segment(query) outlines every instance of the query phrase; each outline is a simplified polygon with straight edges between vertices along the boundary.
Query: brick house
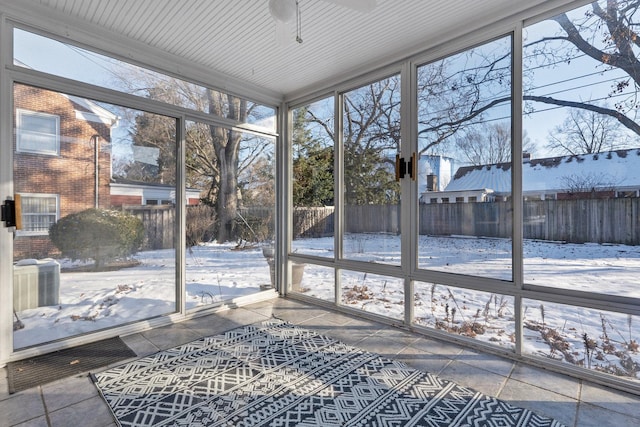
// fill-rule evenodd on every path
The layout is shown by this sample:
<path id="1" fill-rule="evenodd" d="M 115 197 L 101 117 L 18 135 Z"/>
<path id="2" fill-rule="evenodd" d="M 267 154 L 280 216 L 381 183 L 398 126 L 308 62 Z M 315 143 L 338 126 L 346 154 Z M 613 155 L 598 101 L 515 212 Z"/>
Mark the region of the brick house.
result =
<path id="1" fill-rule="evenodd" d="M 111 206 L 115 208 L 120 208 L 133 205 L 164 205 L 175 204 L 176 198 L 175 186 L 158 183 L 146 183 L 134 181 L 119 177 L 111 177 L 110 194 Z M 187 188 L 185 196 L 187 205 L 198 205 L 200 202 L 200 191 L 196 189 Z"/>
<path id="2" fill-rule="evenodd" d="M 14 84 L 14 156 L 13 160 L 14 178 L 14 192 L 21 196 L 23 229 L 17 231 L 14 243 L 14 258 L 42 258 L 56 252 L 48 237 L 49 226 L 68 214 L 93 207 L 111 207 L 109 186 L 111 174 L 111 128 L 117 123 L 118 117 L 100 106 L 88 100 L 21 84 Z"/>

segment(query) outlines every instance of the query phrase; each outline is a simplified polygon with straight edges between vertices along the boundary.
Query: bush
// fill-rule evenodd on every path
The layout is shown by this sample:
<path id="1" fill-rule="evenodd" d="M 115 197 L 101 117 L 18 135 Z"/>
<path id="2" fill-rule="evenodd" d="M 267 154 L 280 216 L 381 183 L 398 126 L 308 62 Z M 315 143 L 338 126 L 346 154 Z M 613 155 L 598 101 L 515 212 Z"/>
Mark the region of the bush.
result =
<path id="1" fill-rule="evenodd" d="M 64 217 L 50 227 L 49 236 L 54 245 L 61 251 L 62 255 L 77 260 L 93 259 L 97 269 L 105 265 L 108 260 L 131 255 L 141 247 L 144 239 L 144 227 L 142 221 L 135 216 L 124 212 L 100 209 L 88 209 Z"/>

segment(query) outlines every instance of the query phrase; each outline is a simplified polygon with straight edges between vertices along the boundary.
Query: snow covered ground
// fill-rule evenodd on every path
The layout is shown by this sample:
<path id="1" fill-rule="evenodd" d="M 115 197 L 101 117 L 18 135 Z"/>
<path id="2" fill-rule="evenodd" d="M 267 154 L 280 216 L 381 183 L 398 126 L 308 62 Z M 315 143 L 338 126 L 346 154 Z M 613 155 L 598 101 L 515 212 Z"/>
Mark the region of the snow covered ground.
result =
<path id="1" fill-rule="evenodd" d="M 21 310 L 17 315 L 24 327 L 14 332 L 14 347 L 19 348 L 175 312 L 175 253 L 171 250 L 137 253 L 138 266 L 105 272 L 63 272 L 60 277 L 60 305 Z M 530 300 L 524 300 L 525 352 L 636 379 L 640 366 L 637 341 L 640 336 L 640 320 L 626 315 Z M 640 298 L 640 247 L 619 245 L 575 244 L 527 241 L 524 246 L 526 283 Z M 512 297 L 436 284 L 417 282 L 415 286 L 415 314 L 417 323 L 482 340 L 509 349 L 514 347 L 514 303 Z M 235 250 L 235 244 L 209 244 L 192 248 L 187 254 L 186 301 L 188 309 L 258 292 L 271 282 L 269 268 L 260 248 Z M 434 270 L 505 279 L 511 279 L 511 241 L 502 239 L 419 236 L 419 266 Z M 398 319 L 403 319 L 404 290 L 401 279 L 351 271 L 342 271 L 342 304 Z M 350 259 L 396 264 L 400 259 L 395 237 L 375 235 L 350 236 L 345 246 Z M 333 269 L 307 264 L 305 268 L 300 292 L 326 300 L 333 300 Z M 297 239 L 294 245 L 298 252 L 332 257 L 333 238 Z M 63 267 L 69 267 L 71 263 L 61 261 Z"/>

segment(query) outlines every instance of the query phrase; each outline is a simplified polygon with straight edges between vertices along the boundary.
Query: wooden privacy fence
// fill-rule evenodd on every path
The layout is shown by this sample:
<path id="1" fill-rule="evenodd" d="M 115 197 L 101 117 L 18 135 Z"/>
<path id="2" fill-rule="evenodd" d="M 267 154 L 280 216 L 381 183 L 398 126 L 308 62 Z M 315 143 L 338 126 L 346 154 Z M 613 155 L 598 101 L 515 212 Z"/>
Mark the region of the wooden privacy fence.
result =
<path id="1" fill-rule="evenodd" d="M 294 237 L 321 237 L 332 236 L 334 232 L 334 207 L 296 207 L 293 211 L 293 221 Z"/>
<path id="2" fill-rule="evenodd" d="M 615 199 L 587 199 L 565 200 L 533 201 L 524 203 L 524 237 L 534 239 L 564 241 L 578 243 L 590 242 L 599 243 L 619 243 L 633 245 L 640 245 L 640 198 L 617 198 Z"/>
<path id="3" fill-rule="evenodd" d="M 121 209 L 136 216 L 142 220 L 145 230 L 145 239 L 141 250 L 154 250 L 175 248 L 174 238 L 175 222 L 175 207 L 171 205 L 160 205 L 156 206 L 146 205 L 141 206 L 137 205 L 126 205 Z"/>
<path id="4" fill-rule="evenodd" d="M 577 243 L 619 243 L 640 246 L 640 198 L 612 198 L 608 199 L 590 199 L 525 201 L 523 212 L 524 219 L 523 226 L 524 238 Z M 458 235 L 506 238 L 512 236 L 512 206 L 510 202 L 479 203 L 419 204 L 419 233 L 423 235 Z M 399 205 L 364 205 L 359 206 L 347 206 L 345 210 L 347 232 L 400 233 Z M 334 212 L 332 207 L 316 208 L 294 208 L 294 237 L 315 237 L 333 235 Z"/>
<path id="5" fill-rule="evenodd" d="M 523 238 L 578 243 L 619 243 L 640 246 L 640 198 L 613 198 L 609 199 L 587 199 L 532 201 L 524 202 Z M 419 233 L 425 235 L 458 235 L 506 238 L 512 236 L 512 207 L 510 202 L 479 203 L 419 204 Z M 345 207 L 346 231 L 357 233 L 401 233 L 400 207 L 396 205 L 361 205 Z M 126 206 L 122 209 L 142 219 L 146 234 L 143 250 L 174 248 L 175 210 L 174 206 Z M 334 207 L 298 207 L 293 210 L 294 237 L 321 237 L 334 235 Z M 249 207 L 241 209 L 240 213 L 250 226 L 250 234 L 262 238 L 269 238 L 273 232 L 274 209 L 264 207 Z"/>
<path id="6" fill-rule="evenodd" d="M 400 233 L 400 207 L 396 205 L 352 205 L 345 207 L 346 229 L 349 232 L 359 233 L 370 232 Z M 332 236 L 334 232 L 334 207 L 295 207 L 293 213 L 293 219 L 294 237 L 317 237 Z"/>
<path id="7" fill-rule="evenodd" d="M 419 205 L 419 233 L 425 235 L 459 235 L 493 237 L 510 237 L 512 233 L 511 204 L 507 202 L 494 202 L 492 203 L 462 203 L 440 204 L 429 204 Z"/>

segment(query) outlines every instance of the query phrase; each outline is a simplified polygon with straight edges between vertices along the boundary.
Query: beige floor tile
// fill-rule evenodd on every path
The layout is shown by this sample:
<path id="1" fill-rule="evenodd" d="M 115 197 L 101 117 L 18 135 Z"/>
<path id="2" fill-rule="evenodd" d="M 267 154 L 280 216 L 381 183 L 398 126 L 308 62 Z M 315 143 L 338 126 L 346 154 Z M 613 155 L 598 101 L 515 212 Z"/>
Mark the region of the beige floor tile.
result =
<path id="1" fill-rule="evenodd" d="M 255 323 L 269 319 L 271 316 L 264 315 L 256 312 L 249 309 L 241 308 L 233 309 L 216 314 L 232 322 L 237 326 L 246 325 Z"/>
<path id="2" fill-rule="evenodd" d="M 132 350 L 135 352 L 138 357 L 143 357 L 156 352 L 160 349 L 140 333 L 130 335 L 121 337 L 122 341 Z"/>
<path id="3" fill-rule="evenodd" d="M 154 345 L 161 350 L 163 350 L 184 344 L 194 340 L 200 338 L 198 334 L 191 330 L 180 324 L 175 324 L 146 331 L 140 333 Z"/>
<path id="4" fill-rule="evenodd" d="M 499 375 L 483 369 L 455 360 L 443 369 L 440 373 L 439 377 L 453 381 L 462 386 L 467 387 L 491 396 L 496 396 L 502 388 L 507 380 L 505 376 Z"/>
<path id="5" fill-rule="evenodd" d="M 0 368 L 0 401 L 5 399 L 9 397 L 8 378 L 7 379 L 8 372 L 7 374 L 7 369 L 6 367 L 4 368 Z"/>
<path id="6" fill-rule="evenodd" d="M 627 415 L 583 402 L 581 402 L 578 409 L 576 427 L 633 427 L 640 426 L 640 419 L 631 417 Z"/>
<path id="7" fill-rule="evenodd" d="M 416 335 L 404 330 L 394 327 L 388 326 L 380 329 L 375 335 L 381 337 L 384 339 L 396 342 L 400 344 L 404 347 L 409 346 L 415 343 L 419 339 Z"/>
<path id="8" fill-rule="evenodd" d="M 482 352 L 472 349 L 465 349 L 455 356 L 455 359 L 462 362 L 476 366 L 479 366 L 486 370 L 496 374 L 501 375 L 506 377 L 510 375 L 514 367 L 515 363 L 514 361 L 500 356 Z"/>
<path id="9" fill-rule="evenodd" d="M 464 347 L 456 344 L 438 340 L 422 336 L 412 343 L 411 347 L 431 353 L 452 358 L 454 358 L 464 350 Z"/>
<path id="10" fill-rule="evenodd" d="M 107 405 L 100 396 L 97 396 L 49 413 L 49 418 L 51 422 L 51 427 L 67 427 L 71 426 L 94 427 L 102 427 L 110 425 L 114 422 L 113 417 Z"/>
<path id="11" fill-rule="evenodd" d="M 587 382 L 583 382 L 580 397 L 581 401 L 632 417 L 640 418 L 640 396 L 635 395 Z"/>
<path id="12" fill-rule="evenodd" d="M 40 417 L 18 424 L 12 427 L 49 427 L 49 425 L 46 416 L 40 416 Z"/>
<path id="13" fill-rule="evenodd" d="M 509 379 L 497 397 L 514 405 L 529 409 L 539 414 L 553 418 L 567 426 L 573 426 L 575 423 L 578 401 L 563 394 L 560 394 L 519 381 L 513 379 Z"/>
<path id="14" fill-rule="evenodd" d="M 516 363 L 510 378 L 526 383 L 531 384 L 544 389 L 576 399 L 579 397 L 580 387 L 580 380 L 569 376 L 521 363 Z"/>
<path id="15" fill-rule="evenodd" d="M 40 387 L 36 387 L 12 395 L 8 398 L 0 402 L 0 427 L 6 427 L 15 425 L 30 420 L 37 418 L 45 414 L 45 409 L 40 392 Z"/>
<path id="16" fill-rule="evenodd" d="M 438 375 L 448 364 L 452 363 L 452 359 L 448 357 L 435 354 L 423 351 L 410 346 L 408 346 L 395 356 L 395 359 L 400 361 L 416 369 Z"/>
<path id="17" fill-rule="evenodd" d="M 406 344 L 398 340 L 393 340 L 383 335 L 376 334 L 368 336 L 357 342 L 357 346 L 367 351 L 375 353 L 387 358 L 394 358 L 399 353 L 403 351 L 407 346 Z"/>
<path id="18" fill-rule="evenodd" d="M 42 392 L 47 410 L 51 412 L 76 403 L 98 396 L 99 394 L 97 389 L 92 382 L 88 375 L 81 375 L 67 378 L 48 384 L 42 386 Z"/>

